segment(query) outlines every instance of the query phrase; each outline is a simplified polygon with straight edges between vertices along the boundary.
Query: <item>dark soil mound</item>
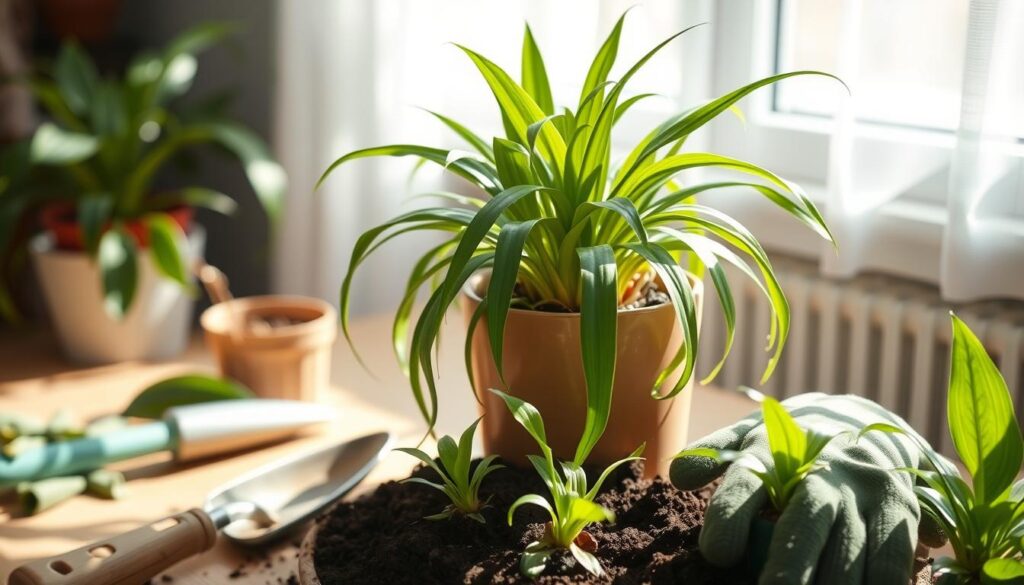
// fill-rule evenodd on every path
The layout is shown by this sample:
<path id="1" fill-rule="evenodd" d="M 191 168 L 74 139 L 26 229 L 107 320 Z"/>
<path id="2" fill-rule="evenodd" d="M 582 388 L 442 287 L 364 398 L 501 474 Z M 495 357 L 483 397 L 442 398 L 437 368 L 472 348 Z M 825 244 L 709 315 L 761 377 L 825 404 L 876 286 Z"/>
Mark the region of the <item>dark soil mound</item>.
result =
<path id="1" fill-rule="evenodd" d="M 491 502 L 484 512 L 486 525 L 466 518 L 427 522 L 423 517 L 440 511 L 447 504 L 443 494 L 426 486 L 389 482 L 356 501 L 341 504 L 322 522 L 314 555 L 317 573 L 324 585 L 372 583 L 409 584 L 497 583 L 530 582 L 518 573 L 518 558 L 525 545 L 541 536 L 547 513 L 536 507 L 520 507 L 511 528 L 504 517 L 510 505 L 523 493 L 548 493 L 534 471 L 508 468 L 496 471 L 485 479 L 481 491 Z M 534 582 L 543 584 L 570 583 L 741 585 L 756 583 L 740 569 L 724 570 L 707 565 L 697 550 L 697 541 L 710 489 L 693 492 L 681 492 L 664 479 L 642 480 L 640 463 L 622 469 L 607 481 L 598 501 L 617 513 L 615 525 L 592 525 L 588 530 L 598 542 L 596 554 L 607 574 L 599 579 L 584 571 L 568 553 L 554 556 L 543 576 Z M 413 475 L 437 479 L 430 469 L 418 468 Z"/>

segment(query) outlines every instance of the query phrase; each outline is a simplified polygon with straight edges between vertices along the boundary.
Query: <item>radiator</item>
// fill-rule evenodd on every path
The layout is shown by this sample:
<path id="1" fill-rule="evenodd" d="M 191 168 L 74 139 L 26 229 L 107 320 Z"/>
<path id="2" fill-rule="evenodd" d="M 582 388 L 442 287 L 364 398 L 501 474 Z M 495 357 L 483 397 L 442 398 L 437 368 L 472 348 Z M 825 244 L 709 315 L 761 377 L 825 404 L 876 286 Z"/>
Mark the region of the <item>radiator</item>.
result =
<path id="1" fill-rule="evenodd" d="M 733 351 L 713 384 L 727 389 L 748 386 L 781 399 L 800 392 L 852 393 L 873 399 L 902 416 L 944 454 L 953 452 L 945 417 L 951 335 L 949 309 L 955 310 L 980 338 L 1003 373 L 1018 412 L 1024 412 L 1024 309 L 1020 303 L 987 302 L 954 307 L 941 301 L 934 288 L 874 275 L 839 282 L 819 275 L 814 263 L 773 256 L 773 265 L 789 301 L 792 319 L 789 339 L 775 373 L 763 386 L 758 383 L 769 355 L 765 351 L 769 321 L 769 306 L 759 289 L 733 267 L 728 267 L 737 313 L 737 328 Z M 702 321 L 698 373 L 708 373 L 720 357 L 725 337 L 725 325 L 714 290 L 706 281 L 706 300 Z"/>

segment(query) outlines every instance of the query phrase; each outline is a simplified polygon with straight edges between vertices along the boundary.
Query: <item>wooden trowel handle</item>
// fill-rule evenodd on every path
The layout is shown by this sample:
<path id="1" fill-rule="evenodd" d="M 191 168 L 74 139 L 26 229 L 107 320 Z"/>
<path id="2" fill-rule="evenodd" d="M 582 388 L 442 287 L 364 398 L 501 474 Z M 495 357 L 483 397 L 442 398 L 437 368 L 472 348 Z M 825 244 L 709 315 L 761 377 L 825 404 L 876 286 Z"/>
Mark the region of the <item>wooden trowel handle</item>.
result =
<path id="1" fill-rule="evenodd" d="M 30 562 L 16 569 L 9 577 L 8 585 L 139 585 L 175 564 L 191 556 L 210 549 L 215 543 L 217 530 L 207 514 L 199 509 L 192 509 L 111 538 L 101 540 L 64 554 Z"/>

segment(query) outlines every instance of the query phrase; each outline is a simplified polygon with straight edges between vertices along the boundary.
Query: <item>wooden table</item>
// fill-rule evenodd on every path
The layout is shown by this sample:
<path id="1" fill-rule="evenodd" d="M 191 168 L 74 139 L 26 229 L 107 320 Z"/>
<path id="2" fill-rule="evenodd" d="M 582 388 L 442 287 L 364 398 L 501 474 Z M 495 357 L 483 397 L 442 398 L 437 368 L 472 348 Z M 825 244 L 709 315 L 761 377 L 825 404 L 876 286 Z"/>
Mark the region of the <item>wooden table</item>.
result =
<path id="1" fill-rule="evenodd" d="M 15 517 L 11 499 L 0 500 L 0 579 L 5 583 L 10 571 L 28 559 L 52 555 L 129 529 L 168 514 L 201 505 L 206 493 L 237 475 L 285 455 L 376 430 L 388 430 L 398 435 L 400 444 L 412 444 L 425 431 L 406 382 L 395 363 L 390 347 L 390 317 L 383 315 L 356 319 L 352 333 L 372 374 L 361 369 L 343 340 L 336 343 L 329 402 L 340 411 L 340 423 L 283 444 L 187 465 L 176 465 L 166 453 L 124 462 L 116 466 L 129 477 L 130 497 L 113 502 L 82 495 L 34 517 Z M 69 407 L 84 418 L 121 410 L 139 390 L 162 378 L 189 372 L 215 371 L 199 336 L 182 358 L 164 363 L 126 363 L 99 367 L 79 368 L 63 361 L 52 337 L 45 331 L 0 332 L 0 411 L 15 411 L 45 418 L 61 407 Z M 278 584 L 295 571 L 295 545 L 287 542 L 269 551 L 241 551 L 222 539 L 212 551 L 172 568 L 168 573 L 176 584 Z M 463 333 L 461 319 L 453 313 L 448 319 L 439 358 L 440 432 L 450 434 L 458 433 L 477 416 L 462 361 Z M 737 394 L 709 388 L 697 388 L 691 430 L 695 437 L 730 423 L 753 409 L 753 403 Z M 406 475 L 414 463 L 410 457 L 393 452 L 360 487 L 365 491 L 381 481 Z"/>

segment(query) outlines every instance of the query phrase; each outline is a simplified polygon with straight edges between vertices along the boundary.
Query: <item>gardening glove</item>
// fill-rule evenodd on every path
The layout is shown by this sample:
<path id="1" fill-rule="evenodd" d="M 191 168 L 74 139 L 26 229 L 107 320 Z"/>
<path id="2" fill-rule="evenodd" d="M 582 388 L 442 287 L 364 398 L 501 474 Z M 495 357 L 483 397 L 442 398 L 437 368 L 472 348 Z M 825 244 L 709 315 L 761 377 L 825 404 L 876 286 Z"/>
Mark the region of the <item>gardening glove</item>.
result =
<path id="1" fill-rule="evenodd" d="M 914 433 L 907 423 L 874 402 L 856 396 L 807 393 L 782 402 L 801 428 L 834 435 L 847 432 L 830 443 L 819 457 L 828 466 L 813 472 L 800 484 L 777 522 L 759 583 L 763 585 L 820 583 L 831 585 L 907 585 L 912 569 L 921 514 L 913 488 L 915 481 L 908 472 L 892 472 L 897 468 L 919 468 L 926 461 L 914 441 L 906 435 L 873 431 L 857 439 L 857 432 L 872 423 L 887 423 Z M 760 480 L 748 470 L 736 465 L 726 471 L 722 483 L 710 500 L 699 542 L 702 555 L 715 566 L 734 566 L 743 558 L 753 521 L 769 504 Z M 702 439 L 689 447 L 736 450 L 752 455 L 771 469 L 773 462 L 760 411 Z M 669 474 L 674 485 L 685 490 L 697 489 L 721 475 L 728 465 L 703 457 L 687 457 L 674 460 Z M 932 521 L 922 527 L 922 542 L 939 546 L 944 537 Z"/>

